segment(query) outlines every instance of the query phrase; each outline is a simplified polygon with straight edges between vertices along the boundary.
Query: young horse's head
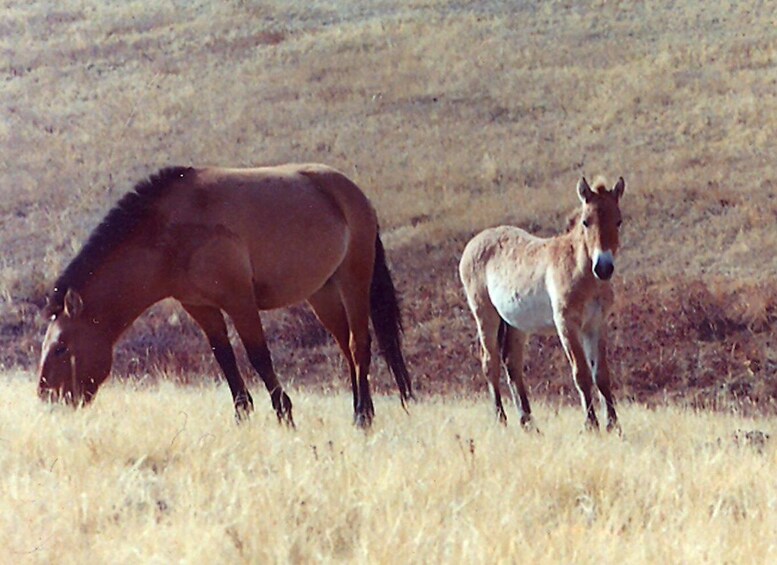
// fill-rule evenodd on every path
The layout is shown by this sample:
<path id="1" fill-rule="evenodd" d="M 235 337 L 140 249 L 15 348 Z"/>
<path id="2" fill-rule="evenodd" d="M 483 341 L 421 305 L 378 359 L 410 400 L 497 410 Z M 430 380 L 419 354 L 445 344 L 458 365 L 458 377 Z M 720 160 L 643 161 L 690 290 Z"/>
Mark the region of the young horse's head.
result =
<path id="1" fill-rule="evenodd" d="M 84 311 L 84 304 L 79 294 L 72 289 L 68 289 L 61 299 L 61 304 L 50 304 L 46 311 L 50 321 L 43 343 L 39 373 L 39 395 L 42 399 L 55 402 L 63 401 L 76 406 L 90 402 L 101 384 L 108 376 L 112 362 L 112 343 Z"/>
<path id="2" fill-rule="evenodd" d="M 599 280 L 609 280 L 614 272 L 614 259 L 619 243 L 619 230 L 621 223 L 621 213 L 619 207 L 619 201 L 625 189 L 625 183 L 622 176 L 615 185 L 612 190 L 608 190 L 602 181 L 597 181 L 592 189 L 584 178 L 579 181 L 577 187 L 577 192 L 582 204 L 581 223 L 584 242 L 588 256 L 591 260 L 593 273 Z"/>

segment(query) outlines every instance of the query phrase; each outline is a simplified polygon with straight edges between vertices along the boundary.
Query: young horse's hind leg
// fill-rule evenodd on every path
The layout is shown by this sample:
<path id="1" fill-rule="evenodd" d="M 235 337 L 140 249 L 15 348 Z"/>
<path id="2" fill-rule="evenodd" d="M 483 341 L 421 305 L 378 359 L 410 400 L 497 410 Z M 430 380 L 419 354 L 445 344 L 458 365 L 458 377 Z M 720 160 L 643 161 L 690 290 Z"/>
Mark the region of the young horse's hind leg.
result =
<path id="1" fill-rule="evenodd" d="M 583 336 L 583 344 L 593 375 L 593 379 L 604 401 L 607 412 L 607 431 L 620 430 L 615 405 L 614 398 L 611 391 L 611 380 L 609 367 L 607 362 L 606 347 L 606 341 L 598 326 L 586 332 Z"/>
<path id="2" fill-rule="evenodd" d="M 526 339 L 526 335 L 521 331 L 511 327 L 503 322 L 503 328 L 502 356 L 508 375 L 508 383 L 520 420 L 521 425 L 527 430 L 536 430 L 532 418 L 530 405 L 523 380 L 523 353 Z"/>
<path id="3" fill-rule="evenodd" d="M 332 335 L 340 348 L 348 364 L 353 396 L 353 408 L 356 413 L 358 400 L 358 390 L 356 368 L 351 353 L 349 342 L 350 332 L 346 312 L 339 293 L 334 284 L 330 282 L 312 296 L 308 300 L 319 320 Z"/>
<path id="4" fill-rule="evenodd" d="M 224 374 L 232 394 L 238 422 L 246 418 L 253 410 L 253 400 L 239 372 L 233 349 L 229 340 L 226 325 L 222 313 L 218 308 L 183 304 L 184 308 L 201 328 L 208 339 L 212 352 Z"/>
<path id="5" fill-rule="evenodd" d="M 499 380 L 501 375 L 500 334 L 500 326 L 504 323 L 496 310 L 489 301 L 479 301 L 468 298 L 469 304 L 476 322 L 478 334 L 481 346 L 481 361 L 483 373 L 488 383 L 494 404 L 497 419 L 501 424 L 506 424 L 507 420 L 503 406 L 499 386 Z"/>

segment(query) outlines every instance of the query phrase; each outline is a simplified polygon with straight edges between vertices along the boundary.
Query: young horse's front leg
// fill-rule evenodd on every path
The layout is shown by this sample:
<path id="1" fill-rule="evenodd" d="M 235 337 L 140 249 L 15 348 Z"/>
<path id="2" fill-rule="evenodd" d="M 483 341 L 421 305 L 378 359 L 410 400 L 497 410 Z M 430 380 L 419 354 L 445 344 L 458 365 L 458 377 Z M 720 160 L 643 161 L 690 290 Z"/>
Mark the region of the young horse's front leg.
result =
<path id="1" fill-rule="evenodd" d="M 607 432 L 615 430 L 620 432 L 614 400 L 611 390 L 611 380 L 606 351 L 606 339 L 600 323 L 598 321 L 583 332 L 583 346 L 593 375 L 593 379 L 604 401 L 607 412 Z"/>
<path id="2" fill-rule="evenodd" d="M 574 382 L 580 394 L 583 407 L 587 417 L 586 424 L 588 428 L 599 430 L 599 425 L 592 401 L 592 390 L 593 380 L 580 335 L 579 324 L 562 313 L 557 313 L 554 317 L 556 328 L 561 342 L 572 369 Z"/>

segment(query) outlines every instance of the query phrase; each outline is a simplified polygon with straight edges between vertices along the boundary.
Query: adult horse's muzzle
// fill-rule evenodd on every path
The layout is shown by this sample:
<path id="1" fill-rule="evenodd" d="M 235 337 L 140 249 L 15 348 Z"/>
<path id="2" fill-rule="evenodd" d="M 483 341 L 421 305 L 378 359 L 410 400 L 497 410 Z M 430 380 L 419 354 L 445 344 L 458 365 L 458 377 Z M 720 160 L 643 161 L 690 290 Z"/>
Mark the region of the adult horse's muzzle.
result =
<path id="1" fill-rule="evenodd" d="M 596 254 L 593 270 L 595 276 L 599 279 L 605 281 L 609 280 L 612 276 L 614 272 L 614 257 L 611 251 L 608 251 L 602 252 Z"/>
<path id="2" fill-rule="evenodd" d="M 92 381 L 85 385 L 76 380 L 75 372 L 72 372 L 69 379 L 60 380 L 55 377 L 49 382 L 45 376 L 41 375 L 39 380 L 38 389 L 38 397 L 44 402 L 55 404 L 63 404 L 76 408 L 90 403 L 96 393 L 97 388 Z"/>
<path id="3" fill-rule="evenodd" d="M 83 391 L 80 393 L 75 393 L 71 390 L 64 387 L 49 387 L 39 384 L 38 389 L 38 395 L 41 401 L 52 404 L 62 404 L 75 408 L 89 404 L 94 396 L 94 391 Z"/>

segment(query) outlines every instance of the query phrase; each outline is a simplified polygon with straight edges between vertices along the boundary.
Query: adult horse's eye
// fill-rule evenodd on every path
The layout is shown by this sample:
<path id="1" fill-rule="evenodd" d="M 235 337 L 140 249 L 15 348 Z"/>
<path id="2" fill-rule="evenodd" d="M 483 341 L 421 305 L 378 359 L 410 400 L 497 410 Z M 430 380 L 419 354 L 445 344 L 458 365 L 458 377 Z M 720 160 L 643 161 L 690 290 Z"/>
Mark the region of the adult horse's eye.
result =
<path id="1" fill-rule="evenodd" d="M 63 345 L 58 345 L 54 350 L 53 352 L 54 356 L 59 357 L 63 355 L 68 352 L 67 346 Z"/>
<path id="2" fill-rule="evenodd" d="M 582 223 L 585 228 L 591 227 L 590 226 L 590 221 L 587 219 L 583 219 Z"/>
<path id="3" fill-rule="evenodd" d="M 617 225 L 618 228 L 620 228 L 622 224 L 622 220 L 618 220 Z"/>

